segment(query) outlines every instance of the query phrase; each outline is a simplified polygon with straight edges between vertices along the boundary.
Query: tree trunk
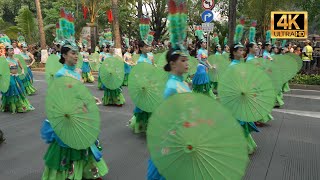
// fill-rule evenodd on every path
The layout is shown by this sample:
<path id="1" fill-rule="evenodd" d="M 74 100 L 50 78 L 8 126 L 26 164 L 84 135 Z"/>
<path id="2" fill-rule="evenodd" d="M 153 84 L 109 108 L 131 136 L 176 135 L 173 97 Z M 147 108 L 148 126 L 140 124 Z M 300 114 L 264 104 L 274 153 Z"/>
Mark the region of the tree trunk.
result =
<path id="1" fill-rule="evenodd" d="M 142 0 L 138 0 L 138 18 L 141 18 L 142 16 L 142 7 L 143 3 L 142 5 Z"/>
<path id="2" fill-rule="evenodd" d="M 121 57 L 122 57 L 121 46 L 121 40 L 119 24 L 118 9 L 118 0 L 112 0 L 112 4 L 113 20 L 113 30 L 115 45 L 115 54 L 120 56 Z"/>
<path id="3" fill-rule="evenodd" d="M 41 61 L 42 63 L 46 63 L 46 61 L 48 57 L 48 53 L 46 47 L 45 33 L 44 31 L 42 15 L 41 9 L 40 0 L 35 0 L 36 7 L 37 13 L 38 24 L 39 28 L 40 38 L 41 52 Z"/>
<path id="4" fill-rule="evenodd" d="M 229 43 L 229 47 L 231 47 L 234 43 L 234 39 L 233 41 L 234 37 L 236 24 L 236 14 L 237 4 L 237 0 L 229 0 L 229 4 L 228 21 L 229 35 L 228 39 Z"/>

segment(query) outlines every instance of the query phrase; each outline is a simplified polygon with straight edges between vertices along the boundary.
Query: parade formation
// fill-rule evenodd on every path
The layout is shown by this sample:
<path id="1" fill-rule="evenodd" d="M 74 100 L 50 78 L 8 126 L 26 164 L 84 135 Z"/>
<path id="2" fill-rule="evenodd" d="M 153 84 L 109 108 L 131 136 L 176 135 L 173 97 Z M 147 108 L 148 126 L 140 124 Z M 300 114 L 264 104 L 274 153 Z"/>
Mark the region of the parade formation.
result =
<path id="1" fill-rule="evenodd" d="M 126 120 L 128 124 L 127 131 L 132 131 L 132 136 L 145 135 L 150 158 L 146 163 L 145 176 L 147 180 L 180 180 L 243 179 L 251 157 L 260 147 L 251 134 L 259 132 L 272 121 L 278 121 L 271 114 L 273 109 L 285 106 L 284 93 L 290 92 L 289 81 L 306 66 L 311 54 L 307 47 L 303 54 L 292 51 L 288 41 L 271 38 L 271 30 L 266 31 L 264 41 L 258 41 L 256 37 L 257 21 L 242 17 L 238 19 L 231 45 L 227 36 L 220 42 L 218 34 L 214 32 L 210 43 L 208 33 L 200 29 L 194 31 L 194 49 L 189 47 L 188 2 L 183 0 L 167 0 L 168 46 L 159 51 L 154 44 L 154 34 L 149 16 L 143 15 L 139 20 L 139 31 L 140 39 L 136 41 L 126 36 L 122 36 L 123 48 L 120 55 L 116 50 L 113 28 L 105 28 L 96 39 L 97 44 L 96 48 L 86 39 L 77 39 L 75 28 L 77 21 L 73 13 L 61 7 L 53 44 L 57 50 L 49 55 L 45 65 L 45 77 L 47 85 L 45 100 L 45 109 L 46 119 L 41 119 L 40 138 L 49 146 L 43 155 L 44 169 L 41 180 L 60 180 L 103 179 L 112 168 L 107 165 L 106 161 L 112 154 L 103 153 L 102 144 L 107 143 L 100 140 L 102 120 L 109 121 L 100 115 L 98 106 L 113 106 L 120 111 L 127 102 L 123 90 L 127 87 L 129 96 L 135 107 L 130 118 Z M 29 96 L 36 97 L 39 90 L 35 87 L 32 66 L 36 61 L 23 35 L 15 40 L 3 33 L 0 37 L 0 69 L 1 113 L 12 113 L 12 118 L 18 113 L 24 113 L 27 117 L 30 111 L 38 111 L 32 105 Z M 100 97 L 93 96 L 85 84 L 91 84 L 102 93 Z M 0 148 L 6 145 L 6 134 L 2 132 L 0 126 Z M 208 6 L 214 2 L 206 1 Z M 214 53 L 210 53 L 210 49 L 214 49 Z M 307 39 L 306 44 L 311 43 Z"/>

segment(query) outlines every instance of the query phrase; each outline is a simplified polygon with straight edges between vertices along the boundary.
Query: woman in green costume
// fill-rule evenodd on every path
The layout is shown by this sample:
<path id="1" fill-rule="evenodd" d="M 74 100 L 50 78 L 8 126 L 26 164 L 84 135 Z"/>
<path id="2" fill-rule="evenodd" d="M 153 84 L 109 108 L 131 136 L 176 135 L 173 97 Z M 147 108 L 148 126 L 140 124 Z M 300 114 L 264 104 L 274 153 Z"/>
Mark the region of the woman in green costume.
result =
<path id="1" fill-rule="evenodd" d="M 36 89 L 33 85 L 33 75 L 30 67 L 32 66 L 35 61 L 34 56 L 29 52 L 28 51 L 28 47 L 26 43 L 22 44 L 22 52 L 20 54 L 24 59 L 28 67 L 28 71 L 24 80 L 23 81 L 23 82 L 25 89 L 27 95 L 31 95 L 35 94 L 37 90 Z"/>
<path id="2" fill-rule="evenodd" d="M 69 179 L 73 180 L 92 179 L 99 179 L 108 173 L 108 168 L 104 160 L 103 160 L 101 151 L 102 149 L 98 140 L 93 144 L 89 148 L 80 150 L 73 149 L 69 147 L 60 139 L 54 131 L 50 124 L 50 120 L 45 120 L 42 125 L 41 132 L 41 137 L 46 143 L 50 144 L 48 149 L 44 157 L 45 164 L 45 168 L 44 172 L 42 176 L 42 180 L 64 180 Z M 56 73 L 55 77 L 57 78 L 66 76 L 71 77 L 80 81 L 82 76 L 75 70 L 78 57 L 78 48 L 74 42 L 74 38 L 70 38 L 70 34 L 66 34 L 61 38 L 64 38 L 64 44 L 61 49 L 61 57 L 60 61 L 64 66 Z M 62 19 L 66 22 L 66 17 L 62 17 L 60 20 Z M 65 26 L 70 26 L 67 24 L 73 23 L 68 21 Z"/>

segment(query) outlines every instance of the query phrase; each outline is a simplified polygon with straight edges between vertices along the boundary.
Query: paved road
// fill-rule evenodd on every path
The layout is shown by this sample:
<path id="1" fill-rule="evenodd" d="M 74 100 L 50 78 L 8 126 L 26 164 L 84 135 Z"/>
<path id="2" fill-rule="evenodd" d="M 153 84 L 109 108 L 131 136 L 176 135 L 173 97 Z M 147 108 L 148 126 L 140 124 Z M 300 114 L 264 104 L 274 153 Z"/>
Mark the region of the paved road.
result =
<path id="1" fill-rule="evenodd" d="M 267 126 L 262 128 L 260 133 L 255 133 L 254 137 L 259 147 L 255 154 L 251 156 L 251 161 L 248 167 L 246 176 L 243 179 L 250 180 L 279 180 L 283 179 L 294 180 L 316 180 L 320 179 L 320 130 L 320 91 L 294 90 L 284 96 L 286 104 L 283 108 L 274 110 L 273 115 L 276 119 Z M 0 180 L 36 180 L 40 179 L 43 169 L 43 162 L 42 158 L 47 148 L 39 136 L 39 130 L 42 122 L 46 117 L 44 111 L 44 99 L 47 87 L 44 78 L 43 73 L 35 73 L 35 85 L 38 89 L 38 94 L 28 98 L 37 110 L 23 114 L 0 113 L 0 127 L 4 132 L 7 139 L 5 144 L 0 145 Z M 134 135 L 127 127 L 127 121 L 132 117 L 132 111 L 134 107 L 128 96 L 127 89 L 124 87 L 124 92 L 127 102 L 125 106 L 121 107 L 108 107 L 100 106 L 102 122 L 102 132 L 100 138 L 103 144 L 104 152 L 104 157 L 110 169 L 109 174 L 103 179 L 114 180 L 143 180 L 145 176 L 147 165 L 148 154 L 145 137 L 141 135 Z M 88 84 L 88 87 L 94 95 L 101 98 L 104 92 L 97 90 L 96 84 L 92 85 Z"/>

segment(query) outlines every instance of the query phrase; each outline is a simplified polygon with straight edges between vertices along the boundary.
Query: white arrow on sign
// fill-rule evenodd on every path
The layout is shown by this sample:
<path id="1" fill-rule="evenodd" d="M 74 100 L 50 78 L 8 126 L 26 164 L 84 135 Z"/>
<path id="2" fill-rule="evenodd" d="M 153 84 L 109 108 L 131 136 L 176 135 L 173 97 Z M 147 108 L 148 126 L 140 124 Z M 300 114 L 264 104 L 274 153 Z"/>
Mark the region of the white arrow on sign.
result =
<path id="1" fill-rule="evenodd" d="M 204 19 L 205 19 L 206 22 L 208 17 L 209 18 L 213 15 L 209 13 L 210 14 L 205 15 Z"/>

